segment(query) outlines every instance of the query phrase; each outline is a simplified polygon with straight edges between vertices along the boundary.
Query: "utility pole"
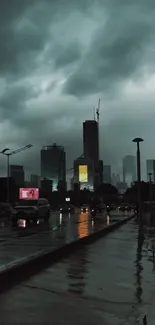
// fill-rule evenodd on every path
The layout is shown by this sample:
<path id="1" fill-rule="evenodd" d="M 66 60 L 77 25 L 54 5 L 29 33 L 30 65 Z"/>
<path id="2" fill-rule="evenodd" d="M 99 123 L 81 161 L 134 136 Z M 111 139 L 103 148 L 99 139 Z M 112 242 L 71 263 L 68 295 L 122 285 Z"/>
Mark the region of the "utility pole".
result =
<path id="1" fill-rule="evenodd" d="M 152 190 L 152 173 L 148 173 L 149 179 L 149 195 L 150 205 L 149 203 L 150 211 L 150 221 L 151 225 L 153 220 L 152 219 L 153 216 L 152 213 L 152 198 L 153 200 L 152 195 L 153 197 L 152 193 L 153 195 Z"/>
<path id="2" fill-rule="evenodd" d="M 138 219 L 140 224 L 142 224 L 142 217 L 141 212 L 142 214 L 141 207 L 141 169 L 140 152 L 140 142 L 141 142 L 145 141 L 141 138 L 134 138 L 133 141 L 134 142 L 137 144 L 137 178 L 138 194 Z"/>

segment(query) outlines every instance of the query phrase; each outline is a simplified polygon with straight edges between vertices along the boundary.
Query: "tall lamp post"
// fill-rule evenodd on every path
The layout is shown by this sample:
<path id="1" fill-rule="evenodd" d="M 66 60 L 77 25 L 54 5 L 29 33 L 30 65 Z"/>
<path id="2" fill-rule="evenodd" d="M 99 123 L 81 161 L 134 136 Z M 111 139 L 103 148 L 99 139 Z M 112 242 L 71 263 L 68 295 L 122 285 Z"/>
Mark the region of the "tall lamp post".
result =
<path id="1" fill-rule="evenodd" d="M 33 145 L 31 144 L 29 144 L 16 150 L 10 152 L 10 149 L 8 148 L 6 148 L 1 151 L 0 150 L 0 154 L 2 154 L 6 156 L 7 158 L 7 203 L 11 202 L 10 201 L 10 184 L 9 180 L 10 174 L 10 156 L 14 155 L 32 147 Z"/>
<path id="2" fill-rule="evenodd" d="M 152 202 L 153 198 L 152 195 L 153 197 L 152 192 L 152 176 L 153 174 L 152 173 L 148 173 L 149 179 L 149 192 L 150 206 L 150 221 L 152 225 Z"/>
<path id="3" fill-rule="evenodd" d="M 140 142 L 141 142 L 145 141 L 141 138 L 137 138 L 139 137 L 135 138 L 134 137 L 133 142 L 135 142 L 137 145 L 137 177 L 138 193 L 138 217 L 140 225 L 142 221 L 141 214 L 141 192 L 140 188 L 141 180 L 141 169 L 140 152 Z"/>

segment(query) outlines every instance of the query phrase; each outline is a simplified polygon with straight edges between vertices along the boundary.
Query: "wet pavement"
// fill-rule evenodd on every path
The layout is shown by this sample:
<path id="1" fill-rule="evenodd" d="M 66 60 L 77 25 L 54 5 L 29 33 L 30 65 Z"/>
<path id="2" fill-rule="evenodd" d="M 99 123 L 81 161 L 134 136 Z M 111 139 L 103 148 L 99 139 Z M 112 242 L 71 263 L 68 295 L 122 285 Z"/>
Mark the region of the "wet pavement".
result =
<path id="1" fill-rule="evenodd" d="M 93 244 L 84 246 L 73 254 L 39 274 L 34 276 L 29 280 L 15 287 L 0 297 L 0 310 L 1 322 L 4 324 L 42 324 L 44 323 L 61 325 L 68 324 L 94 324 L 113 325 L 142 324 L 143 315 L 147 313 L 148 325 L 155 325 L 155 273 L 150 253 L 148 253 L 150 238 L 155 238 L 155 232 L 145 229 L 145 240 L 137 240 L 138 226 L 132 221 L 113 232 L 109 234 Z M 84 235 L 89 231 L 84 226 L 80 232 Z"/>
<path id="2" fill-rule="evenodd" d="M 41 253 L 45 251 L 54 250 L 68 243 L 84 236 L 87 236 L 93 232 L 98 230 L 108 224 L 120 219 L 124 218 L 124 214 L 113 212 L 110 218 L 105 215 L 107 214 L 99 215 L 95 223 L 87 213 L 66 214 L 61 214 L 57 213 L 52 213 L 49 224 L 46 224 L 42 222 L 35 227 L 25 228 L 25 224 L 22 222 L 19 228 L 14 229 L 10 227 L 8 223 L 1 220 L 0 227 L 0 270 L 2 270 L 9 266 L 13 263 L 18 263 L 23 259 L 28 258 L 34 254 Z"/>

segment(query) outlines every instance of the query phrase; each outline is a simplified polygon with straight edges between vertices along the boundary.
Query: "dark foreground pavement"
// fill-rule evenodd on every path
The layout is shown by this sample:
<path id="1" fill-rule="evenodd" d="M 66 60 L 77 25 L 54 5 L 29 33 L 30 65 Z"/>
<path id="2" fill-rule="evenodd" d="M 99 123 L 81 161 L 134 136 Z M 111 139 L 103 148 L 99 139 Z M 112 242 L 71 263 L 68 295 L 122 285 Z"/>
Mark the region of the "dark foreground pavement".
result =
<path id="1" fill-rule="evenodd" d="M 54 265 L 38 275 L 33 276 L 30 280 L 26 281 L 0 296 L 0 323 L 5 324 L 49 324 L 62 325 L 66 324 L 95 325 L 123 325 L 142 324 L 142 317 L 147 313 L 148 325 L 155 325 L 155 286 L 153 266 L 148 257 L 148 245 L 150 236 L 155 236 L 154 232 L 150 235 L 146 230 L 144 242 L 137 242 L 137 226 L 134 222 L 130 222 L 114 232 L 94 243 L 88 246 L 84 246 L 69 257 Z"/>

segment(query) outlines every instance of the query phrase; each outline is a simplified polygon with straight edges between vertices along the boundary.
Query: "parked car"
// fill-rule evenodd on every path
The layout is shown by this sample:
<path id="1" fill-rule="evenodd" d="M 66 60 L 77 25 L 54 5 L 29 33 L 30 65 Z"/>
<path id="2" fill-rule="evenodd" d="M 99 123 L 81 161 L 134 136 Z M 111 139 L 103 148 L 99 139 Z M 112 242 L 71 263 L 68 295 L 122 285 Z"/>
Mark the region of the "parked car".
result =
<path id="1" fill-rule="evenodd" d="M 125 204 L 123 205 L 122 205 L 118 207 L 118 211 L 125 212 L 125 211 L 129 212 L 133 209 L 132 208 L 130 205 L 126 204 Z"/>
<path id="2" fill-rule="evenodd" d="M 19 220 L 22 219 L 26 220 L 27 222 L 32 221 L 35 225 L 39 219 L 44 219 L 44 221 L 48 221 L 50 217 L 51 209 L 50 210 L 50 205 L 47 199 L 41 198 L 37 199 L 39 200 L 20 200 L 20 202 L 14 208 L 12 216 L 12 223 L 13 225 L 17 225 Z"/>
<path id="3" fill-rule="evenodd" d="M 13 208 L 12 210 L 12 206 L 8 203 L 0 203 L 0 218 L 10 218 L 12 214 Z"/>
<path id="4" fill-rule="evenodd" d="M 75 211 L 75 207 L 73 205 L 69 204 L 65 204 L 61 206 L 60 207 L 60 213 L 73 213 L 74 215 Z"/>
<path id="5" fill-rule="evenodd" d="M 81 211 L 83 213 L 85 213 L 89 211 L 89 206 L 85 204 L 83 206 L 82 204 Z"/>

